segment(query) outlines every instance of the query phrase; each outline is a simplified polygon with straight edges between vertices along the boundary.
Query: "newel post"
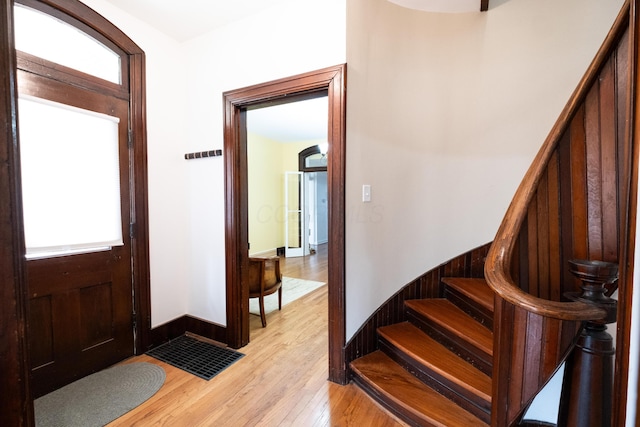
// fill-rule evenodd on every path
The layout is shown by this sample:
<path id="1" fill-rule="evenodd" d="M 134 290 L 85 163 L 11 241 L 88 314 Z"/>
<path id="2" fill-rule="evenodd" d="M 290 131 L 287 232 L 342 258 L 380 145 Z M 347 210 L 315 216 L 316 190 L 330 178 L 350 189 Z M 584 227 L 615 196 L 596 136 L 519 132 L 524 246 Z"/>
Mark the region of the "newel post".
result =
<path id="1" fill-rule="evenodd" d="M 585 302 L 596 305 L 606 311 L 607 315 L 604 319 L 586 322 L 583 330 L 572 353 L 566 362 L 559 414 L 558 426 L 577 427 L 609 427 L 612 419 L 613 374 L 615 354 L 612 337 L 607 331 L 607 324 L 616 322 L 617 301 L 605 296 L 605 286 L 614 283 L 618 278 L 618 265 L 614 263 L 586 260 L 570 260 L 570 271 L 582 281 L 581 292 L 566 293 L 565 296 L 571 300 Z"/>

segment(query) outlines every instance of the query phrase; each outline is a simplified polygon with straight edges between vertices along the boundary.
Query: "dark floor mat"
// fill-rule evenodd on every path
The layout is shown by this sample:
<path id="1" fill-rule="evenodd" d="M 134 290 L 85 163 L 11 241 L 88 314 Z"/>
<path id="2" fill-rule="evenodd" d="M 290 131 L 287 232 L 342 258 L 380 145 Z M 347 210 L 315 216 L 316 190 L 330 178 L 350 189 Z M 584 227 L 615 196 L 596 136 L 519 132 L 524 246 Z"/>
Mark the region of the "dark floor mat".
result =
<path id="1" fill-rule="evenodd" d="M 213 344 L 199 340 L 189 336 L 183 335 L 149 351 L 146 354 L 206 380 L 209 380 L 245 355 L 233 350 Z"/>

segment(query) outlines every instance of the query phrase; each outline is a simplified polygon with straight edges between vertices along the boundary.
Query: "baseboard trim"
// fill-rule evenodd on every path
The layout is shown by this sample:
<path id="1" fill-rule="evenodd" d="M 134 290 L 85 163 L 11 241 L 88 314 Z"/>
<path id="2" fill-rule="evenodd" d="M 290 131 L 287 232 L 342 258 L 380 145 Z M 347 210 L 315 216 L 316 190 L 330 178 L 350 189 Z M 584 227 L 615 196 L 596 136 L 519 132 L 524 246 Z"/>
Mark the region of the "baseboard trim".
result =
<path id="1" fill-rule="evenodd" d="M 225 344 L 228 344 L 226 327 L 197 318 L 190 316 L 186 316 L 186 328 L 188 332 Z"/>
<path id="2" fill-rule="evenodd" d="M 273 248 L 267 250 L 251 253 L 250 253 L 249 257 L 262 257 L 273 256 L 277 255 L 278 251 L 278 248 Z"/>
<path id="3" fill-rule="evenodd" d="M 196 335 L 225 344 L 227 344 L 227 332 L 226 327 L 187 315 L 185 315 L 151 329 L 150 334 L 150 345 L 145 351 L 158 346 L 164 343 L 187 333 Z"/>

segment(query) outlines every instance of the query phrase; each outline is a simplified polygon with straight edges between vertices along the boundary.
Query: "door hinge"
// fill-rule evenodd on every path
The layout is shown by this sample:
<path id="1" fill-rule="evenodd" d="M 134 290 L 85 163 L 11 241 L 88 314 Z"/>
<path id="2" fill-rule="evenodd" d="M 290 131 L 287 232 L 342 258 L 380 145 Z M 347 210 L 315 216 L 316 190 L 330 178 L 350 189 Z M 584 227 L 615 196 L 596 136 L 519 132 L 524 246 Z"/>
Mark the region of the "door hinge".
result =
<path id="1" fill-rule="evenodd" d="M 128 147 L 131 148 L 133 147 L 133 131 L 134 130 L 130 129 L 128 131 Z"/>
<path id="2" fill-rule="evenodd" d="M 129 228 L 129 236 L 132 240 L 135 236 L 135 223 L 130 223 Z"/>
<path id="3" fill-rule="evenodd" d="M 137 314 L 136 312 L 132 312 L 132 324 L 134 329 L 134 331 L 137 325 Z"/>

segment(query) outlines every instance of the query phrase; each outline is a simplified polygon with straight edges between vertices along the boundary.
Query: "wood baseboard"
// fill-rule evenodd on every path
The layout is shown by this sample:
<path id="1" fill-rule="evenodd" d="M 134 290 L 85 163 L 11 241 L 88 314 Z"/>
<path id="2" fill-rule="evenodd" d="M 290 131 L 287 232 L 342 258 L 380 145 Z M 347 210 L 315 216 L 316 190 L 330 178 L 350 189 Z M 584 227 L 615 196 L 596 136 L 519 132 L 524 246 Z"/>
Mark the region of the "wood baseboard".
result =
<path id="1" fill-rule="evenodd" d="M 204 320 L 189 316 L 186 316 L 186 331 L 224 344 L 228 344 L 226 327 L 221 326 Z"/>
<path id="2" fill-rule="evenodd" d="M 170 340 L 178 337 L 186 333 L 190 333 L 212 340 L 225 344 L 227 344 L 227 332 L 225 327 L 187 315 L 185 315 L 151 329 L 150 334 L 150 345 L 145 351 L 158 346 Z"/>

